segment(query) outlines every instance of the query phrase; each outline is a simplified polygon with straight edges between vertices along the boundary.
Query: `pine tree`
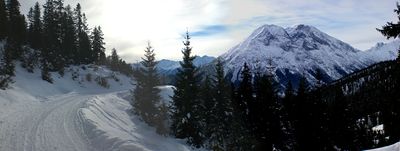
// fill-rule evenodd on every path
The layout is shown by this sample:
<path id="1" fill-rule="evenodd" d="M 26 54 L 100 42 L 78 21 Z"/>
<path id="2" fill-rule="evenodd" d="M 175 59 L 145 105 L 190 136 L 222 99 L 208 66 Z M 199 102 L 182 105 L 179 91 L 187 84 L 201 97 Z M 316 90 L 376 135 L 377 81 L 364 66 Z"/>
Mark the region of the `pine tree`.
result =
<path id="1" fill-rule="evenodd" d="M 8 41 L 14 41 L 12 42 L 14 46 L 12 46 L 14 49 L 11 53 L 12 58 L 15 59 L 20 58 L 23 52 L 22 45 L 25 41 L 26 37 L 26 23 L 25 18 L 20 12 L 20 4 L 18 0 L 8 0 L 7 4 L 8 16 L 9 22 L 7 30 L 8 30 Z"/>
<path id="2" fill-rule="evenodd" d="M 34 49 L 38 49 L 42 48 L 42 29 L 41 12 L 40 5 L 37 1 L 34 7 L 30 9 L 28 17 L 29 19 L 29 34 L 29 38 L 28 38 L 30 46 Z"/>
<path id="3" fill-rule="evenodd" d="M 78 54 L 81 54 L 76 58 L 79 63 L 87 64 L 94 63 L 94 57 L 91 47 L 92 49 L 90 37 L 88 34 L 88 27 L 86 18 L 85 14 L 81 12 L 81 5 L 78 3 L 74 11 L 75 11 L 75 16 L 76 32 L 78 37 L 78 41 L 77 45 L 78 49 Z"/>
<path id="4" fill-rule="evenodd" d="M 205 135 L 201 133 L 201 118 L 200 120 L 201 113 L 199 113 L 200 104 L 198 91 L 199 89 L 199 78 L 197 72 L 197 68 L 194 66 L 193 61 L 196 57 L 191 56 L 192 49 L 190 46 L 190 37 L 188 31 L 185 36 L 184 47 L 182 51 L 183 55 L 183 61 L 180 62 L 181 67 L 178 71 L 176 78 L 176 86 L 174 90 L 173 102 L 172 107 L 172 124 L 171 128 L 174 135 L 178 138 L 186 138 L 188 141 L 188 143 L 196 147 L 202 146 L 203 142 L 203 138 L 201 138 Z"/>
<path id="5" fill-rule="evenodd" d="M 110 65 L 111 70 L 115 71 L 119 71 L 120 67 L 119 69 L 119 61 L 120 59 L 117 53 L 117 51 L 114 47 L 112 50 L 112 54 L 111 54 L 109 63 Z"/>
<path id="6" fill-rule="evenodd" d="M 92 54 L 90 38 L 88 34 L 85 32 L 80 32 L 78 35 L 78 51 L 80 55 L 80 63 L 87 64 L 93 63 L 93 58 Z"/>
<path id="7" fill-rule="evenodd" d="M 389 136 L 389 141 L 390 143 L 394 143 L 400 140 L 400 122 L 398 122 L 400 119 L 400 112 L 398 109 L 400 106 L 400 94 L 396 92 L 394 94 L 395 97 L 389 101 L 385 104 L 387 108 L 384 109 L 383 113 L 383 117 L 388 117 L 383 119 L 390 119 L 388 120 L 384 120 L 384 128 L 385 134 Z M 395 39 L 400 37 L 400 4 L 398 3 L 395 5 L 398 7 L 394 10 L 397 15 L 399 19 L 397 23 L 389 22 L 380 29 L 376 29 L 380 32 L 388 39 L 393 38 Z M 400 48 L 398 51 L 399 56 L 397 58 L 397 62 L 394 73 L 395 77 L 394 81 L 393 81 L 395 89 L 398 90 L 400 89 L 400 76 L 399 78 L 400 72 Z"/>
<path id="8" fill-rule="evenodd" d="M 4 90 L 9 87 L 9 84 L 13 82 L 12 77 L 15 76 L 15 67 L 12 58 L 12 54 L 11 52 L 13 51 L 15 44 L 14 45 L 12 40 L 11 42 L 7 42 L 3 49 L 1 56 L 2 56 L 1 60 L 0 61 L 0 89 L 2 89 Z"/>
<path id="9" fill-rule="evenodd" d="M 308 127 L 309 125 L 309 111 L 311 107 L 310 106 L 308 101 L 308 97 L 307 82 L 306 77 L 302 76 L 299 81 L 299 84 L 296 97 L 295 96 L 295 100 L 293 104 L 294 114 L 293 118 L 294 118 L 293 122 L 295 129 L 294 133 L 295 133 L 296 140 L 297 144 L 296 150 L 310 150 L 314 144 L 308 140 L 311 140 L 309 132 L 310 128 Z"/>
<path id="10" fill-rule="evenodd" d="M 256 145 L 256 150 L 273 150 L 273 145 L 277 148 L 281 148 L 284 141 L 283 138 L 283 134 L 281 126 L 281 121 L 280 117 L 282 116 L 280 113 L 281 106 L 278 102 L 278 98 L 272 84 L 272 76 L 268 75 L 257 74 L 255 80 L 255 91 L 256 97 L 254 102 L 250 103 L 249 114 L 250 112 L 250 117 L 252 125 L 252 132 L 256 137 L 258 141 L 258 145 Z"/>
<path id="11" fill-rule="evenodd" d="M 355 123 L 350 110 L 348 101 L 345 96 L 341 87 L 336 87 L 335 89 L 334 87 L 335 92 L 334 96 L 334 100 L 331 105 L 332 110 L 330 114 L 330 122 L 329 126 L 331 127 L 329 133 L 330 131 L 330 136 L 335 143 L 335 145 L 343 150 L 351 150 L 356 148 L 352 148 L 353 144 L 348 142 L 353 142 L 351 141 L 355 140 L 353 132 L 354 132 L 355 126 L 352 124 Z"/>
<path id="12" fill-rule="evenodd" d="M 239 95 L 241 102 L 238 104 L 240 108 L 241 114 L 246 122 L 246 123 L 250 123 L 246 117 L 250 116 L 248 111 L 252 102 L 254 102 L 253 93 L 252 78 L 252 74 L 248 65 L 246 64 L 248 63 L 244 63 L 241 74 L 241 81 L 239 87 Z"/>
<path id="13" fill-rule="evenodd" d="M 105 49 L 104 45 L 105 45 L 104 39 L 103 37 L 104 35 L 102 31 L 100 26 L 96 27 L 95 27 L 92 33 L 92 48 L 94 55 L 94 59 L 95 63 L 100 64 L 104 64 L 105 62 Z"/>
<path id="14" fill-rule="evenodd" d="M 294 114 L 293 112 L 294 110 L 294 102 L 295 104 L 294 100 L 295 94 L 291 80 L 290 79 L 286 86 L 285 92 L 285 96 L 283 100 L 283 102 L 285 109 L 288 113 L 289 114 L 289 118 L 290 118 L 292 122 Z"/>
<path id="15" fill-rule="evenodd" d="M 238 150 L 243 151 L 250 150 L 254 150 L 254 145 L 257 143 L 253 134 L 252 133 L 252 124 L 249 117 L 249 109 L 251 104 L 254 100 L 253 95 L 252 74 L 249 67 L 247 63 L 244 63 L 241 72 L 240 82 L 238 87 L 233 90 L 232 100 L 233 108 L 233 116 L 234 116 L 231 128 L 232 134 L 232 144 L 229 144 L 228 150 Z M 234 88 L 234 84 L 232 84 L 232 88 Z"/>
<path id="16" fill-rule="evenodd" d="M 44 80 L 50 83 L 53 83 L 53 80 L 50 73 L 49 64 L 47 60 L 47 58 L 42 58 L 41 61 L 41 76 L 42 80 Z"/>
<path id="17" fill-rule="evenodd" d="M 159 117 L 160 113 L 159 109 L 157 105 L 160 104 L 160 97 L 159 95 L 160 91 L 157 87 L 159 83 L 159 77 L 156 70 L 156 65 L 154 49 L 152 47 L 149 42 L 146 48 L 145 53 L 145 57 L 143 58 L 141 63 L 142 67 L 139 68 L 139 72 L 135 76 L 137 83 L 133 93 L 134 98 L 132 103 L 136 113 L 147 123 L 152 126 L 160 127 L 164 127 L 164 125 L 156 125 L 157 117 Z"/>
<path id="18" fill-rule="evenodd" d="M 7 36 L 7 28 L 8 30 L 7 25 L 9 24 L 8 22 L 7 13 L 6 9 L 7 11 L 6 5 L 4 0 L 0 0 L 0 40 L 4 40 Z"/>
<path id="19" fill-rule="evenodd" d="M 77 35 L 75 27 L 74 18 L 74 14 L 72 10 L 70 5 L 67 5 L 64 10 L 60 19 L 61 27 L 61 51 L 63 56 L 66 63 L 67 64 L 76 64 L 75 59 L 76 56 L 79 55 L 77 49 Z"/>
<path id="20" fill-rule="evenodd" d="M 227 83 L 225 79 L 224 67 L 221 58 L 218 58 L 215 67 L 216 74 L 214 76 L 212 91 L 214 91 L 213 96 L 214 94 L 213 100 L 211 104 L 214 105 L 212 108 L 207 107 L 205 108 L 211 110 L 212 116 L 208 117 L 211 119 L 206 129 L 211 130 L 211 137 L 208 137 L 210 141 L 212 149 L 217 150 L 227 150 L 229 144 L 232 143 L 232 131 L 229 125 L 233 123 L 233 109 L 231 99 L 231 89 Z"/>
<path id="21" fill-rule="evenodd" d="M 42 51 L 41 53 L 43 58 L 47 59 L 46 63 L 49 70 L 53 71 L 57 71 L 58 69 L 58 61 L 60 61 L 58 57 L 58 53 L 60 52 L 60 43 L 58 35 L 58 24 L 55 12 L 56 10 L 56 6 L 54 2 L 54 0 L 47 0 L 43 7 L 44 7 L 43 20 L 43 39 L 46 43 L 46 45 L 43 45 Z"/>
<path id="22" fill-rule="evenodd" d="M 216 119 L 216 115 L 215 113 L 217 109 L 216 108 L 215 91 L 213 88 L 212 80 L 209 75 L 205 75 L 205 77 L 200 86 L 199 93 L 199 99 L 201 100 L 201 104 L 199 109 L 201 114 L 201 129 L 202 133 L 206 136 L 204 137 L 209 139 L 205 142 L 207 147 L 212 148 L 216 146 L 217 145 L 215 133 L 218 129 L 215 125 L 218 121 Z"/>
<path id="23" fill-rule="evenodd" d="M 83 15 L 81 9 L 82 9 L 80 4 L 79 3 L 76 6 L 75 10 L 74 8 L 74 21 L 76 25 L 77 34 L 78 33 L 84 31 L 85 27 L 83 26 L 85 26 L 82 19 L 83 17 Z"/>
<path id="24" fill-rule="evenodd" d="M 66 18 L 64 6 L 64 0 L 53 0 L 54 10 L 53 15 L 54 15 L 56 31 L 55 36 L 56 34 L 57 40 L 55 52 L 55 61 L 51 62 L 60 75 L 63 76 L 64 74 L 65 67 L 69 58 L 68 57 L 67 52 L 71 50 L 66 50 L 64 46 L 66 35 L 67 34 L 63 26 L 64 25 L 63 23 Z M 67 33 L 70 34 L 72 33 Z"/>

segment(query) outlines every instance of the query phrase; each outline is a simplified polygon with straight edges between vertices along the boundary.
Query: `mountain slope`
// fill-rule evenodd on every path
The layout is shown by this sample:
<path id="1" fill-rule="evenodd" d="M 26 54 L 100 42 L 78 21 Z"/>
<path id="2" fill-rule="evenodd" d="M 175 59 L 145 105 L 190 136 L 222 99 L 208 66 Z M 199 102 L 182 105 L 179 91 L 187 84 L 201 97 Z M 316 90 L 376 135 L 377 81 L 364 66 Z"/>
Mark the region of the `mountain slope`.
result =
<path id="1" fill-rule="evenodd" d="M 278 81 L 283 86 L 291 79 L 296 86 L 300 76 L 303 75 L 307 78 L 308 82 L 312 84 L 316 82 L 315 75 L 317 69 L 321 70 L 323 74 L 323 82 L 329 82 L 350 73 L 363 68 L 368 65 L 364 58 L 359 55 L 360 51 L 343 42 L 324 33 L 314 27 L 306 25 L 299 25 L 289 28 L 285 28 L 274 25 L 265 25 L 255 30 L 255 31 L 243 42 L 234 47 L 220 57 L 225 60 L 225 64 L 232 81 L 237 80 L 241 68 L 245 62 L 251 65 L 254 70 L 258 69 L 265 73 L 270 60 L 273 67 L 276 67 L 275 74 Z"/>
<path id="2" fill-rule="evenodd" d="M 163 59 L 159 61 L 156 67 L 158 72 L 162 78 L 162 83 L 167 84 L 173 84 L 175 79 L 175 75 L 180 67 L 180 62 L 178 61 L 169 60 L 165 59 Z M 194 65 L 200 68 L 210 65 L 216 58 L 209 56 L 195 56 L 195 58 L 193 61 Z M 132 64 L 132 65 L 135 69 L 139 64 L 135 63 L 137 64 Z"/>
<path id="3" fill-rule="evenodd" d="M 176 73 L 177 69 L 181 66 L 180 65 L 179 61 L 175 61 L 163 59 L 159 61 L 157 65 L 157 69 L 159 72 L 160 73 Z M 195 59 L 193 60 L 193 64 L 198 67 L 200 67 L 208 64 L 214 61 L 216 58 L 209 56 L 195 56 Z"/>
<path id="4" fill-rule="evenodd" d="M 365 58 L 365 60 L 371 61 L 371 64 L 376 63 L 382 61 L 392 60 L 396 59 L 398 55 L 398 51 L 397 51 L 400 47 L 400 40 L 398 39 L 397 39 L 387 43 L 378 43 L 373 47 L 367 50 L 360 53 L 360 57 L 361 56 Z"/>

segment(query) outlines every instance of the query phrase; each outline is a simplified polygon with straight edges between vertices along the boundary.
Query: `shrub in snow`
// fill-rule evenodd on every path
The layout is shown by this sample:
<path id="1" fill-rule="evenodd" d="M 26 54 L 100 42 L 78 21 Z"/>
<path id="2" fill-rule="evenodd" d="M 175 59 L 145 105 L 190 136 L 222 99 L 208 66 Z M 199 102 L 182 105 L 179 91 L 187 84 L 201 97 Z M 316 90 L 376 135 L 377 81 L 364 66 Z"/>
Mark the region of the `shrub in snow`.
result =
<path id="1" fill-rule="evenodd" d="M 92 80 L 92 75 L 93 74 L 89 73 L 87 74 L 86 75 L 86 81 L 91 82 Z"/>
<path id="2" fill-rule="evenodd" d="M 99 85 L 105 88 L 109 88 L 110 86 L 106 78 L 98 76 L 97 76 L 95 80 Z"/>
<path id="3" fill-rule="evenodd" d="M 72 78 L 75 82 L 79 77 L 79 75 L 78 71 L 74 70 L 72 73 Z"/>
<path id="4" fill-rule="evenodd" d="M 23 51 L 22 58 L 21 57 L 22 62 L 21 66 L 27 70 L 28 72 L 33 73 L 33 71 L 35 67 L 38 63 L 38 55 L 35 51 L 35 50 L 29 48 L 25 48 L 24 47 L 25 51 Z"/>

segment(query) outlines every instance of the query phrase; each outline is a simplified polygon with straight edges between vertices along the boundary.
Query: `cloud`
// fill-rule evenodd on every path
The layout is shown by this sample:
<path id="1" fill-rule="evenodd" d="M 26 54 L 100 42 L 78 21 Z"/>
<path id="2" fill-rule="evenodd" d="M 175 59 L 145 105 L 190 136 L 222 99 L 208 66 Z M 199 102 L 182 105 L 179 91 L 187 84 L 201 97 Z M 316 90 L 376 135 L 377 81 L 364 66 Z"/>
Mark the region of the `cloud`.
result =
<path id="1" fill-rule="evenodd" d="M 206 26 L 197 31 L 192 32 L 191 35 L 194 37 L 200 37 L 211 36 L 216 34 L 220 34 L 224 33 L 228 31 L 228 27 L 223 25 L 208 25 L 210 26 Z"/>
<path id="2" fill-rule="evenodd" d="M 286 27 L 298 24 L 307 24 L 315 26 L 321 30 L 362 50 L 369 48 L 379 41 L 385 41 L 384 37 L 374 30 L 389 21 L 393 21 L 397 19 L 393 11 L 395 7 L 396 0 L 388 0 L 382 1 L 368 0 L 269 0 L 163 0 L 70 0 L 65 2 L 74 6 L 80 2 L 91 26 L 101 25 L 105 36 L 107 50 L 116 47 L 124 58 L 131 63 L 137 60 L 142 56 L 147 41 L 151 41 L 156 51 L 158 58 L 181 59 L 182 36 L 188 28 L 193 37 L 192 42 L 195 54 L 201 55 L 205 54 L 217 56 L 223 53 L 246 38 L 255 29 L 264 24 L 274 24 Z M 37 0 L 20 0 L 25 14 L 29 7 L 34 5 Z M 38 0 L 43 4 L 46 0 Z"/>

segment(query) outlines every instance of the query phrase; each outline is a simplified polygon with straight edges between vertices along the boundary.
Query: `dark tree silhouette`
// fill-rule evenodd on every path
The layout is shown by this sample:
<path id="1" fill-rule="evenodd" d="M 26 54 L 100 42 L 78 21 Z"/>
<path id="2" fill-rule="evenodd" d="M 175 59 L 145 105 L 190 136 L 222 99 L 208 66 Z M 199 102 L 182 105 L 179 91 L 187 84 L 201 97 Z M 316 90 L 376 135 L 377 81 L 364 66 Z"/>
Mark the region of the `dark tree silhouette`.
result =
<path id="1" fill-rule="evenodd" d="M 98 64 L 104 64 L 105 62 L 105 49 L 104 45 L 105 45 L 104 39 L 104 35 L 102 31 L 100 26 L 93 28 L 92 37 L 92 48 L 94 56 L 94 62 Z"/>
<path id="2" fill-rule="evenodd" d="M 8 20 L 6 8 L 5 0 L 0 0 L 0 40 L 4 40 L 7 36 L 7 30 Z"/>
<path id="3" fill-rule="evenodd" d="M 181 66 L 176 76 L 176 86 L 174 90 L 173 102 L 172 107 L 172 124 L 171 128 L 174 135 L 178 138 L 186 138 L 188 141 L 188 143 L 196 147 L 202 146 L 204 140 L 203 139 L 204 134 L 201 133 L 201 113 L 199 113 L 201 105 L 198 92 L 199 90 L 199 83 L 200 79 L 198 73 L 197 68 L 194 66 L 193 61 L 195 57 L 191 55 L 192 51 L 192 47 L 190 45 L 190 37 L 188 31 L 185 36 L 184 47 L 182 51 L 183 55 L 183 61 L 179 62 Z"/>
<path id="4" fill-rule="evenodd" d="M 136 87 L 133 92 L 133 96 L 134 96 L 132 104 L 134 108 L 136 113 L 147 123 L 152 126 L 156 126 L 157 117 L 160 116 L 159 112 L 160 112 L 157 105 L 160 104 L 160 95 L 159 97 L 160 90 L 156 87 L 159 83 L 159 77 L 156 70 L 156 66 L 155 55 L 154 50 L 149 42 L 145 50 L 144 58 L 142 58 L 141 66 L 136 74 L 134 74 L 135 78 L 137 82 Z"/>

